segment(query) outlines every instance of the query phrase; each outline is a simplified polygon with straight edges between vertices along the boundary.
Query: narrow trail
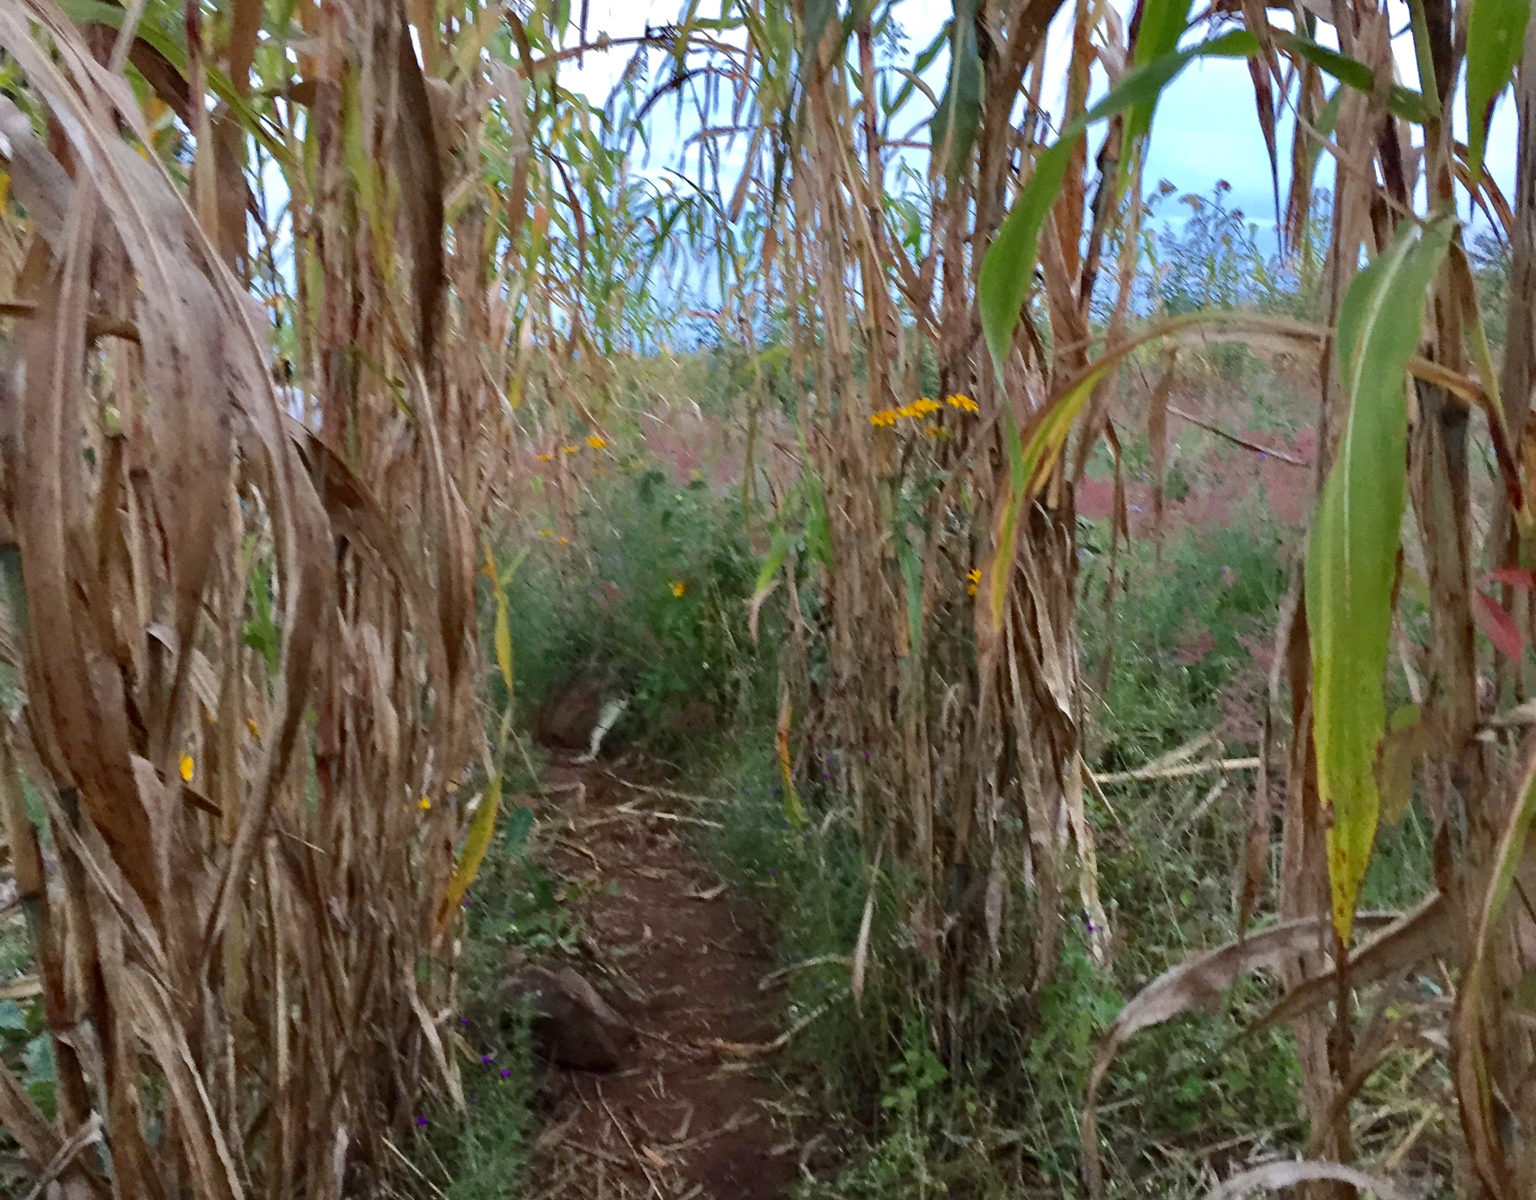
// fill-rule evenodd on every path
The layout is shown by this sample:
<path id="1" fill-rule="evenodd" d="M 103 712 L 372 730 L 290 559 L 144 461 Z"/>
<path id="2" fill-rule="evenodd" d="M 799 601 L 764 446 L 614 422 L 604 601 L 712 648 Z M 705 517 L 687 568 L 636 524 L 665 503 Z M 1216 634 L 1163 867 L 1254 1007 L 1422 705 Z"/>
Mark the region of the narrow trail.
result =
<path id="1" fill-rule="evenodd" d="M 551 859 L 564 878 L 581 885 L 573 903 L 599 955 L 589 979 L 637 1033 L 614 1071 L 599 1073 L 550 1068 L 545 1082 L 546 1110 L 535 1148 L 532 1195 L 538 1200 L 648 1197 L 652 1200 L 780 1200 L 796 1174 L 797 1150 L 778 1115 L 783 1094 L 756 1069 L 762 1051 L 778 1031 L 775 998 L 759 986 L 774 964 L 725 891 L 686 842 L 691 824 L 711 815 L 701 807 L 605 765 L 552 765 L 545 782 L 561 819 Z"/>

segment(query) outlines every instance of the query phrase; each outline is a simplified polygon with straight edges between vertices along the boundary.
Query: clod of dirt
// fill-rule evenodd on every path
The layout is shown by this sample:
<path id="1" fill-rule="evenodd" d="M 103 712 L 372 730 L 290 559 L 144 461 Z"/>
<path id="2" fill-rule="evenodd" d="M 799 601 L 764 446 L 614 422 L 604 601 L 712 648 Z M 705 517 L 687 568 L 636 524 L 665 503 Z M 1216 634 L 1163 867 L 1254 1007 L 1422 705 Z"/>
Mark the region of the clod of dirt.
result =
<path id="1" fill-rule="evenodd" d="M 509 1008 L 525 1002 L 531 1006 L 531 1033 L 535 1049 L 545 1059 L 565 1068 L 603 1072 L 613 1071 L 622 1063 L 625 1051 L 634 1043 L 635 1034 L 631 1026 L 600 996 L 592 984 L 569 966 L 553 971 L 539 966 L 525 966 L 515 971 L 503 986 L 502 995 Z"/>
<path id="2" fill-rule="evenodd" d="M 605 693 L 602 679 L 589 671 L 578 676 L 552 692 L 537 714 L 536 737 L 540 743 L 553 749 L 586 750 L 593 728 L 598 722 Z"/>

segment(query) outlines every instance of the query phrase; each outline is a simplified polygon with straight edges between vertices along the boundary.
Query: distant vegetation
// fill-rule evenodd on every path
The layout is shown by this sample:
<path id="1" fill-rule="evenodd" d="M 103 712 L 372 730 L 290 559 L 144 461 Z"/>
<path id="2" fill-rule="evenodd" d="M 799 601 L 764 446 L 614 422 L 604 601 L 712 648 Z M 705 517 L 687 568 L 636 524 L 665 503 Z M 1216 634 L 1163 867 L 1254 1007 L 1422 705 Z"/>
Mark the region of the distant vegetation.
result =
<path id="1" fill-rule="evenodd" d="M 540 1117 L 524 1012 L 498 1009 L 507 948 L 555 960 L 602 950 L 548 856 L 544 753 L 529 735 L 575 686 L 631 701 L 610 741 L 721 801 L 696 846 L 760 918 L 782 962 L 786 1048 L 770 1063 L 809 1097 L 804 1197 L 1205 1196 L 1232 1177 L 1333 1200 L 1368 1189 L 1513 1200 L 1536 1194 L 1531 977 L 1529 663 L 1536 582 L 1528 399 L 1536 388 L 1532 189 L 1505 196 L 1481 169 L 1491 107 L 1536 112 L 1526 0 L 1298 10 L 963 0 L 931 46 L 908 45 L 899 2 L 683 4 L 677 22 L 613 43 L 565 0 L 330 5 L 301 0 L 107 4 L 20 0 L 0 12 L 0 818 L 0 1191 L 78 1196 L 504 1196 L 527 1191 Z M 1273 237 L 1219 179 L 1150 180 L 1141 171 L 1158 97 L 1195 58 L 1245 59 L 1280 206 Z M 614 95 L 592 100 L 561 84 L 574 57 L 629 54 Z"/>

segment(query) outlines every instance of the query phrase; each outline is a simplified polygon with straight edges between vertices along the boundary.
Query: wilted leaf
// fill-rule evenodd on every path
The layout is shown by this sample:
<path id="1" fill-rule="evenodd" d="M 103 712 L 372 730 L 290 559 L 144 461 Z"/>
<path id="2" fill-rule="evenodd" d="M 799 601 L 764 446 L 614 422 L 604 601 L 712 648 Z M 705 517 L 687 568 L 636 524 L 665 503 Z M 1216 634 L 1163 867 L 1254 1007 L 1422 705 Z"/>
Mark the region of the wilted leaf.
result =
<path id="1" fill-rule="evenodd" d="M 500 804 L 502 780 L 499 770 L 490 777 L 486 792 L 477 809 L 439 911 L 438 918 L 440 928 L 445 928 L 453 918 L 477 874 L 492 839 Z"/>
<path id="2" fill-rule="evenodd" d="M 497 661 L 507 696 L 507 702 L 511 704 L 514 691 L 513 664 L 513 654 L 511 641 L 508 604 L 502 579 L 497 569 L 493 552 L 487 541 L 484 548 L 487 575 L 491 579 L 495 606 L 493 642 Z"/>
<path id="3" fill-rule="evenodd" d="M 780 704 L 776 727 L 776 748 L 784 794 L 784 806 L 786 817 L 794 828 L 802 828 L 805 823 L 805 814 L 795 785 L 790 747 L 790 738 L 792 726 L 792 701 L 787 679 L 781 679 Z"/>
<path id="4" fill-rule="evenodd" d="M 1392 594 L 1406 494 L 1407 441 L 1406 364 L 1418 346 L 1425 295 L 1447 247 L 1454 222 L 1443 219 L 1424 229 L 1412 224 L 1355 279 L 1340 311 L 1338 340 L 1345 390 L 1351 402 L 1336 460 L 1328 476 L 1311 533 L 1306 564 L 1306 603 L 1314 676 L 1314 734 L 1321 799 L 1332 810 L 1327 839 L 1334 922 L 1341 940 L 1350 938 L 1355 899 L 1372 850 L 1380 807 L 1374 768 L 1386 718 L 1383 688 L 1391 623 Z"/>
<path id="5" fill-rule="evenodd" d="M 871 871 L 871 876 L 852 958 L 850 988 L 856 1007 L 861 1004 L 869 957 L 873 917 L 883 848 L 883 844 L 877 851 Z"/>
<path id="6" fill-rule="evenodd" d="M 1434 747 L 1437 739 L 1433 722 L 1422 717 L 1417 706 L 1407 706 L 1394 713 L 1382 744 L 1378 773 L 1378 781 L 1381 798 L 1381 820 L 1392 825 L 1402 818 L 1411 800 L 1414 761 Z"/>
<path id="7" fill-rule="evenodd" d="M 1090 1076 L 1081 1129 L 1084 1168 L 1089 1195 L 1096 1200 L 1103 1195 L 1102 1167 L 1099 1158 L 1097 1123 L 1097 1095 L 1119 1050 L 1135 1033 L 1167 1021 L 1193 1009 L 1215 1003 L 1236 980 L 1257 970 L 1276 970 L 1289 956 L 1316 949 L 1328 926 L 1321 918 L 1289 921 L 1204 953 L 1163 973 L 1127 1003 L 1106 1034 Z M 1378 925 L 1390 919 L 1361 916 L 1362 924 Z"/>
<path id="8" fill-rule="evenodd" d="M 1511 660 L 1518 661 L 1524 651 L 1524 639 L 1513 616 L 1492 597 L 1481 591 L 1475 589 L 1472 594 L 1474 602 L 1473 611 L 1477 623 L 1499 652 Z"/>
<path id="9" fill-rule="evenodd" d="M 1259 1190 L 1273 1191 L 1295 1187 L 1300 1184 L 1313 1181 L 1336 1181 L 1372 1193 L 1380 1200 L 1408 1200 L 1408 1194 L 1387 1181 L 1355 1168 L 1343 1164 L 1320 1161 L 1298 1160 L 1268 1163 L 1255 1167 L 1229 1179 L 1206 1195 L 1206 1200 L 1234 1200 Z"/>
<path id="10" fill-rule="evenodd" d="M 1352 951 L 1347 965 L 1350 986 L 1358 990 L 1452 951 L 1457 934 L 1450 909 L 1443 895 L 1435 893 L 1410 913 L 1394 920 L 1386 918 L 1386 927 Z M 1339 988 L 1338 970 L 1334 969 L 1293 986 L 1274 1007 L 1244 1032 L 1250 1037 L 1266 1029 L 1293 1021 L 1338 997 Z M 1384 919 L 1361 913 L 1358 924 L 1376 926 Z"/>

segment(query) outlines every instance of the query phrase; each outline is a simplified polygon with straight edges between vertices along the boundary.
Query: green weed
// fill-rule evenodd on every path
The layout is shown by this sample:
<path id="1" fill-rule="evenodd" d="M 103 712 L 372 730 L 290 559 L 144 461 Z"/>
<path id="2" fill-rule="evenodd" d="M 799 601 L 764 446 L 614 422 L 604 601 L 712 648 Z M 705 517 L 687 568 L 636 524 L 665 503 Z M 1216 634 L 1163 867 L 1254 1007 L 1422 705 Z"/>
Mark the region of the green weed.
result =
<path id="1" fill-rule="evenodd" d="M 566 546 L 535 531 L 530 538 L 531 552 L 508 588 L 511 634 L 517 660 L 519 713 L 527 720 L 554 690 L 583 674 L 594 674 L 632 700 L 631 732 L 642 732 L 659 751 L 741 709 L 765 685 L 746 627 L 746 604 L 758 567 L 748 546 L 740 497 L 716 492 L 700 479 L 679 486 L 661 468 L 641 464 L 633 476 L 595 481 Z"/>
<path id="2" fill-rule="evenodd" d="M 820 1013 L 792 1042 L 783 1070 L 809 1092 L 818 1112 L 837 1113 L 845 1151 L 801 1193 L 834 1200 L 1071 1195 L 1077 1188 L 1079 1122 L 1086 1083 L 1104 1034 L 1127 998 L 1165 968 L 1232 936 L 1231 872 L 1242 844 L 1245 787 L 1202 808 L 1211 780 L 1149 787 L 1092 816 L 1099 828 L 1101 892 L 1112 911 L 1115 951 L 1108 967 L 1093 961 L 1081 921 L 1071 921 L 1054 978 L 1030 999 L 972 992 L 962 1000 L 973 1039 L 958 1058 L 935 1038 L 949 1017 L 902 923 L 899 896 L 911 894 L 911 881 L 871 876 L 854 835 L 851 804 L 814 770 L 802 786 L 810 827 L 796 832 L 786 823 L 769 725 L 740 734 L 717 786 L 730 798 L 712 852 L 734 887 L 756 900 L 779 950 L 789 1019 Z M 1127 577 L 1113 640 L 1101 620 L 1102 558 L 1084 568 L 1085 668 L 1108 668 L 1103 702 L 1093 708 L 1095 760 L 1100 769 L 1137 765 L 1198 733 L 1221 725 L 1255 669 L 1253 650 L 1269 636 L 1285 578 L 1281 531 L 1260 519 L 1239 528 L 1169 538 L 1159 560 L 1150 542 L 1121 556 Z M 1212 1155 L 1241 1153 L 1295 1124 L 1295 1056 L 1284 1031 L 1243 1039 L 1241 1030 L 1275 998 L 1272 984 L 1252 980 L 1233 989 L 1215 1010 L 1145 1032 L 1126 1046 L 1107 1085 L 1103 1128 L 1113 1196 L 1134 1197 L 1155 1179 L 1160 1196 L 1194 1195 L 1210 1177 Z M 848 997 L 849 962 L 872 883 L 874 899 L 869 974 L 859 1006 Z M 1203 635 L 1175 665 L 1167 650 L 1197 632 Z"/>

